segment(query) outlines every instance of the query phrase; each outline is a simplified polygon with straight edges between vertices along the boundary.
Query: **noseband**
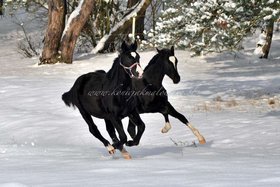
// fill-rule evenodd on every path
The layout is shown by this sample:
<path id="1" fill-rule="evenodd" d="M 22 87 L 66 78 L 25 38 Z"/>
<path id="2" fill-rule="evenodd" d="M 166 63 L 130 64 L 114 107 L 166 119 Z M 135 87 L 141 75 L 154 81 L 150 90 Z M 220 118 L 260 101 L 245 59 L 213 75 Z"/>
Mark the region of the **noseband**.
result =
<path id="1" fill-rule="evenodd" d="M 120 64 L 124 69 L 126 73 L 131 77 L 129 78 L 141 78 L 143 73 L 143 71 L 140 65 L 141 64 L 137 62 L 128 67 L 124 66 L 120 61 Z M 140 70 L 141 71 L 142 71 L 141 75 L 138 77 L 134 76 L 132 72 L 132 68 L 135 66 L 138 66 L 135 68 L 138 68 L 139 66 Z M 138 73 L 137 69 L 136 70 Z"/>

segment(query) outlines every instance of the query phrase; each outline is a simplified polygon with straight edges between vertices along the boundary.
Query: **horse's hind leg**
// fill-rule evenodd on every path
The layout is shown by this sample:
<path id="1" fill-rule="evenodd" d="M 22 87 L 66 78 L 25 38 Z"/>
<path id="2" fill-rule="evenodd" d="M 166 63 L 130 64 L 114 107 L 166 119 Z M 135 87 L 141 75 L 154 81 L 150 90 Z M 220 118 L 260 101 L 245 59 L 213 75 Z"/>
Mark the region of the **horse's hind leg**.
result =
<path id="1" fill-rule="evenodd" d="M 200 144 L 204 144 L 206 143 L 205 139 L 196 128 L 192 126 L 190 122 L 189 124 L 189 121 L 184 117 L 186 116 L 184 116 L 175 110 L 173 106 L 168 102 L 168 106 L 167 104 L 168 110 L 168 114 L 169 114 L 174 117 L 178 119 L 183 123 L 187 125 L 192 131 L 193 133 L 198 139 L 200 143 Z"/>
<path id="2" fill-rule="evenodd" d="M 109 141 L 104 138 L 101 134 L 97 127 L 94 123 L 90 114 L 85 111 L 81 109 L 80 108 L 80 112 L 83 118 L 86 122 L 88 124 L 89 130 L 93 136 L 100 140 L 104 145 L 107 149 L 110 154 L 114 154 L 115 150 L 114 152 L 114 147 L 111 145 L 110 145 Z"/>

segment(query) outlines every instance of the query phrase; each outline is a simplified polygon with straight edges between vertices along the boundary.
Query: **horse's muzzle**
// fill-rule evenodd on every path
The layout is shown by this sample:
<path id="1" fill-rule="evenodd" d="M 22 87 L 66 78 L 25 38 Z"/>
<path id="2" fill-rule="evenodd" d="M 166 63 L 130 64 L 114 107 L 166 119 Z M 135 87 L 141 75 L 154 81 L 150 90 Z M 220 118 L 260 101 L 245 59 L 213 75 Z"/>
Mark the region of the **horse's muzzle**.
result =
<path id="1" fill-rule="evenodd" d="M 173 83 L 176 84 L 178 84 L 180 81 L 180 76 L 177 77 L 176 76 L 173 80 Z"/>

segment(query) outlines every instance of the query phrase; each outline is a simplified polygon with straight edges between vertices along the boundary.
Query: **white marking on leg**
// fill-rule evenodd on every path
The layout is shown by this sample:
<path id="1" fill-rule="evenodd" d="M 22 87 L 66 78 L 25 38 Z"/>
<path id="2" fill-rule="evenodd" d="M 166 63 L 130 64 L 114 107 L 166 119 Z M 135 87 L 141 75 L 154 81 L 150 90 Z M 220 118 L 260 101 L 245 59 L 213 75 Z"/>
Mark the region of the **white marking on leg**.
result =
<path id="1" fill-rule="evenodd" d="M 107 148 L 107 149 L 110 154 L 114 154 L 115 152 L 115 150 L 113 146 L 109 144 L 106 148 Z"/>
<path id="2" fill-rule="evenodd" d="M 175 56 L 171 56 L 170 55 L 169 59 L 173 64 L 175 68 L 176 66 L 176 57 Z"/>
<path id="3" fill-rule="evenodd" d="M 136 52 L 131 52 L 131 56 L 135 58 L 136 58 L 137 55 Z"/>
<path id="4" fill-rule="evenodd" d="M 166 122 L 164 127 L 162 128 L 161 132 L 163 133 L 167 133 L 171 128 L 171 124 L 168 122 Z"/>
<path id="5" fill-rule="evenodd" d="M 126 160 L 130 160 L 132 158 L 128 151 L 124 148 L 123 148 L 121 152 L 122 155 Z"/>
<path id="6" fill-rule="evenodd" d="M 191 123 L 188 123 L 187 126 L 191 129 L 193 133 L 198 139 L 200 144 L 205 144 L 206 143 L 205 139 L 196 128 L 195 129 Z"/>

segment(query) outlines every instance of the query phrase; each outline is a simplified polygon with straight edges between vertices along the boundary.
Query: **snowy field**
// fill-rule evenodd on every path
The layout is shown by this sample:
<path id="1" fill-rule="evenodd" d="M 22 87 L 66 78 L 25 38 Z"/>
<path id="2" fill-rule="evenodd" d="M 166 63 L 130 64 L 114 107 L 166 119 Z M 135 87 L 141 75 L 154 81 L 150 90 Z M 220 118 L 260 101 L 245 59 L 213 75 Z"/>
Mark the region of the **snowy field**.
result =
<path id="1" fill-rule="evenodd" d="M 107 151 L 99 141 L 91 136 L 85 123 L 78 111 L 65 106 L 61 99 L 61 94 L 69 89 L 77 77 L 82 74 L 99 69 L 108 70 L 117 54 L 77 57 L 73 65 L 58 64 L 54 65 L 37 66 L 38 59 L 25 59 L 17 53 L 17 30 L 6 20 L 0 18 L 0 155 L 0 187 L 48 186 L 130 186 L 158 186 L 225 187 L 229 186 L 260 187 L 280 186 L 280 107 L 280 33 L 275 33 L 270 60 L 261 60 L 251 55 L 257 39 L 248 37 L 245 50 L 240 53 L 211 54 L 204 57 L 190 58 L 190 53 L 185 51 L 176 51 L 181 82 L 175 86 L 167 76 L 164 80 L 164 85 L 168 90 L 170 101 L 177 110 L 184 114 L 200 131 L 206 139 L 206 145 L 199 145 L 196 139 L 189 129 L 175 119 L 171 118 L 172 129 L 166 134 L 161 134 L 160 130 L 164 124 L 164 118 L 159 114 L 141 114 L 143 120 L 146 124 L 146 130 L 138 147 L 127 148 L 133 158 L 128 161 L 123 159 L 119 152 L 112 156 L 108 155 Z M 144 67 L 155 53 L 151 52 L 141 52 L 141 63 Z M 109 139 L 102 120 L 94 119 L 102 133 Z M 123 119 L 124 126 L 127 127 L 127 119 Z"/>

